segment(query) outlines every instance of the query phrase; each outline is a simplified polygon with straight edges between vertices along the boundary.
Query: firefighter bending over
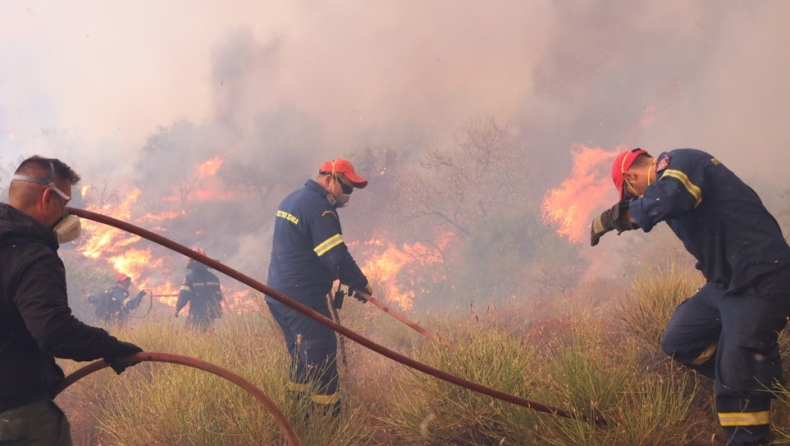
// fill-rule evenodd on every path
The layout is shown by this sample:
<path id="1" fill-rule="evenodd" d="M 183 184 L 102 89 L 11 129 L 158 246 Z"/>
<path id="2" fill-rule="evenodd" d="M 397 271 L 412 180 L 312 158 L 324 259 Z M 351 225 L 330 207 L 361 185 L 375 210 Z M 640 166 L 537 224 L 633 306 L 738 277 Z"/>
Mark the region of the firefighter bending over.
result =
<path id="1" fill-rule="evenodd" d="M 675 149 L 653 158 L 644 150 L 636 149 L 619 154 L 613 166 L 612 177 L 619 194 L 620 201 L 593 220 L 591 242 L 594 247 L 602 235 L 612 230 L 620 232 L 639 228 L 648 233 L 658 222 L 665 221 L 697 261 L 697 267 L 706 279 L 706 284 L 676 309 L 668 324 L 661 343 L 662 349 L 675 360 L 715 380 L 715 408 L 729 446 L 769 444 L 771 388 L 781 381 L 782 370 L 777 339 L 790 314 L 790 249 L 777 222 L 752 189 L 713 156 L 697 149 Z"/>
<path id="2" fill-rule="evenodd" d="M 207 266 L 190 258 L 187 267 L 190 271 L 186 276 L 179 292 L 176 308 L 175 317 L 179 316 L 180 311 L 189 303 L 189 313 L 187 318 L 186 325 L 204 331 L 212 324 L 213 320 L 222 316 L 221 302 L 223 298 L 218 277 L 209 270 Z M 194 250 L 200 254 L 205 255 L 203 249 L 198 248 Z"/>
<path id="3" fill-rule="evenodd" d="M 95 316 L 106 323 L 113 322 L 124 323 L 128 318 L 130 313 L 139 306 L 146 291 L 141 290 L 135 297 L 129 298 L 129 289 L 131 282 L 131 278 L 124 274 L 119 274 L 116 278 L 116 282 L 114 286 L 100 293 L 90 296 L 89 300 L 95 307 Z"/>
<path id="4" fill-rule="evenodd" d="M 337 209 L 346 206 L 354 189 L 366 187 L 367 181 L 355 173 L 351 163 L 343 158 L 326 162 L 320 169 L 316 179 L 307 181 L 304 186 L 287 196 L 280 205 L 276 213 L 271 258 L 268 275 L 268 286 L 331 319 L 326 297 L 337 278 L 351 290 L 362 290 L 372 294 L 368 281 L 350 254 L 343 239 Z M 268 296 L 266 301 L 274 318 L 282 329 L 291 360 L 289 389 L 296 399 L 308 395 L 315 408 L 335 416 L 340 413 L 339 379 L 336 365 L 337 339 L 333 330 Z M 362 296 L 354 294 L 362 303 L 367 302 Z"/>

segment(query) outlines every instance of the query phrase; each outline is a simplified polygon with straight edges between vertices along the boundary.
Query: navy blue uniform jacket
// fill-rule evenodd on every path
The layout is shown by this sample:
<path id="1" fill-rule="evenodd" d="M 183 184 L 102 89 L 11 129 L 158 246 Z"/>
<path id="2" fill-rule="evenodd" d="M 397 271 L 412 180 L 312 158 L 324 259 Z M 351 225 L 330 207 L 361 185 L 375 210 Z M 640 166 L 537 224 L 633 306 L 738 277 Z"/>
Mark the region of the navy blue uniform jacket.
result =
<path id="1" fill-rule="evenodd" d="M 755 278 L 790 264 L 790 249 L 775 218 L 769 213 L 756 193 L 731 171 L 710 154 L 694 149 L 677 149 L 659 154 L 655 165 L 657 181 L 646 188 L 644 196 L 631 202 L 629 208 L 632 217 L 645 232 L 649 232 L 658 222 L 665 221 L 684 244 L 686 249 L 697 259 L 697 266 L 707 281 L 724 285 L 731 292 L 737 292 L 750 285 Z"/>
<path id="2" fill-rule="evenodd" d="M 313 180 L 308 180 L 302 188 L 295 191 L 285 198 L 276 213 L 271 258 L 268 274 L 268 285 L 278 291 L 305 304 L 319 304 L 326 301 L 326 295 L 331 289 L 333 281 L 338 279 L 352 289 L 364 289 L 368 281 L 350 254 L 343 239 L 340 222 L 334 206 L 328 202 L 326 190 Z"/>

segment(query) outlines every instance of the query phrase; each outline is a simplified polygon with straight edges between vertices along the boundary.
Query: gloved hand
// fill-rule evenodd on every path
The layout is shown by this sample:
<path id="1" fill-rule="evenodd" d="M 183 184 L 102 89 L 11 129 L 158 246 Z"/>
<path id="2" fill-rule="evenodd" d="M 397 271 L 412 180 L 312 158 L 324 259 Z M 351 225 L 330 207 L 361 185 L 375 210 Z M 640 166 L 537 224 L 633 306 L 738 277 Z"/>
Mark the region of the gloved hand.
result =
<path id="1" fill-rule="evenodd" d="M 625 231 L 637 229 L 637 225 L 626 220 L 625 215 L 622 215 L 624 211 L 628 209 L 629 202 L 620 201 L 611 208 L 606 210 L 592 221 L 591 228 L 591 246 L 596 246 L 601 238 L 604 234 L 613 230 L 617 230 L 619 234 Z"/>
<path id="2" fill-rule="evenodd" d="M 178 318 L 179 316 L 179 310 L 176 310 L 175 314 L 175 318 Z"/>
<path id="3" fill-rule="evenodd" d="M 113 356 L 103 358 L 119 376 L 126 368 L 137 364 L 139 362 L 124 362 L 119 359 L 136 353 L 143 352 L 142 348 L 129 342 L 119 341 L 119 346 L 114 353 Z"/>
<path id="4" fill-rule="evenodd" d="M 146 293 L 144 290 L 141 290 L 135 297 L 134 299 L 139 301 L 140 300 L 141 300 Z"/>
<path id="5" fill-rule="evenodd" d="M 358 300 L 363 304 L 368 302 L 369 301 L 356 290 L 354 290 L 353 294 L 349 294 Z M 369 282 L 365 287 L 364 292 L 368 293 L 367 294 L 372 296 L 373 292 L 373 291 L 371 286 Z"/>

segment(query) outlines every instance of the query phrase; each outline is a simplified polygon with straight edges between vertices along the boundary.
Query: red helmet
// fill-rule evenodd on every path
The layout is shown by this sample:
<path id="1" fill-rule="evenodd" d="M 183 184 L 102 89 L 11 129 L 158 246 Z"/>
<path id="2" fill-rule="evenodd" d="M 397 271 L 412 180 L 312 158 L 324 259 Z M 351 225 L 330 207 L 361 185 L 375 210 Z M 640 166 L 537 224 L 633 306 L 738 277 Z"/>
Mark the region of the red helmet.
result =
<path id="1" fill-rule="evenodd" d="M 129 280 L 127 281 L 131 281 L 131 278 L 128 276 L 122 273 L 121 273 L 117 275 L 116 279 L 116 283 L 120 283 Z"/>
<path id="2" fill-rule="evenodd" d="M 193 249 L 195 252 L 204 256 L 206 256 L 206 252 L 202 249 L 198 247 L 197 247 Z M 188 263 L 188 265 L 190 265 L 197 262 L 195 259 L 191 258 L 189 258 Z"/>
<path id="3" fill-rule="evenodd" d="M 624 177 L 624 173 L 628 171 L 639 156 L 643 154 L 647 154 L 648 152 L 639 148 L 625 151 L 618 155 L 612 166 L 612 179 L 615 186 L 618 191 L 621 200 L 625 198 L 624 183 L 625 185 Z"/>

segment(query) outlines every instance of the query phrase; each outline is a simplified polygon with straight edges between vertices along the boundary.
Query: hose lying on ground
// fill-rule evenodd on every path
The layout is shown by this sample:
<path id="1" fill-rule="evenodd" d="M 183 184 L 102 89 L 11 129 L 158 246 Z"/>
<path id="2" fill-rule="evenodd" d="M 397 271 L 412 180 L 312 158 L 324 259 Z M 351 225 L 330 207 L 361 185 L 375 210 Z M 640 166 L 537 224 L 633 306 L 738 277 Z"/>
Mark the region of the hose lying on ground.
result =
<path id="1" fill-rule="evenodd" d="M 328 327 L 365 347 L 402 364 L 445 381 L 494 398 L 538 411 L 573 419 L 578 419 L 602 425 L 606 424 L 604 420 L 598 417 L 592 419 L 582 414 L 574 414 L 565 410 L 549 406 L 478 384 L 437 369 L 386 348 L 337 323 L 304 305 L 244 274 L 217 261 L 164 237 L 129 223 L 97 213 L 81 209 L 69 207 L 69 212 L 74 215 L 112 226 L 147 239 L 202 263 L 262 293 Z"/>
<path id="2" fill-rule="evenodd" d="M 179 364 L 205 371 L 221 377 L 239 386 L 256 398 L 276 420 L 290 445 L 298 446 L 298 440 L 292 427 L 285 416 L 274 403 L 259 389 L 245 379 L 234 373 L 213 364 L 193 358 L 174 354 L 151 352 L 141 352 L 120 359 L 129 364 L 146 361 Z M 85 376 L 109 366 L 104 360 L 97 360 L 68 375 L 55 391 L 56 396 L 72 384 Z"/>

